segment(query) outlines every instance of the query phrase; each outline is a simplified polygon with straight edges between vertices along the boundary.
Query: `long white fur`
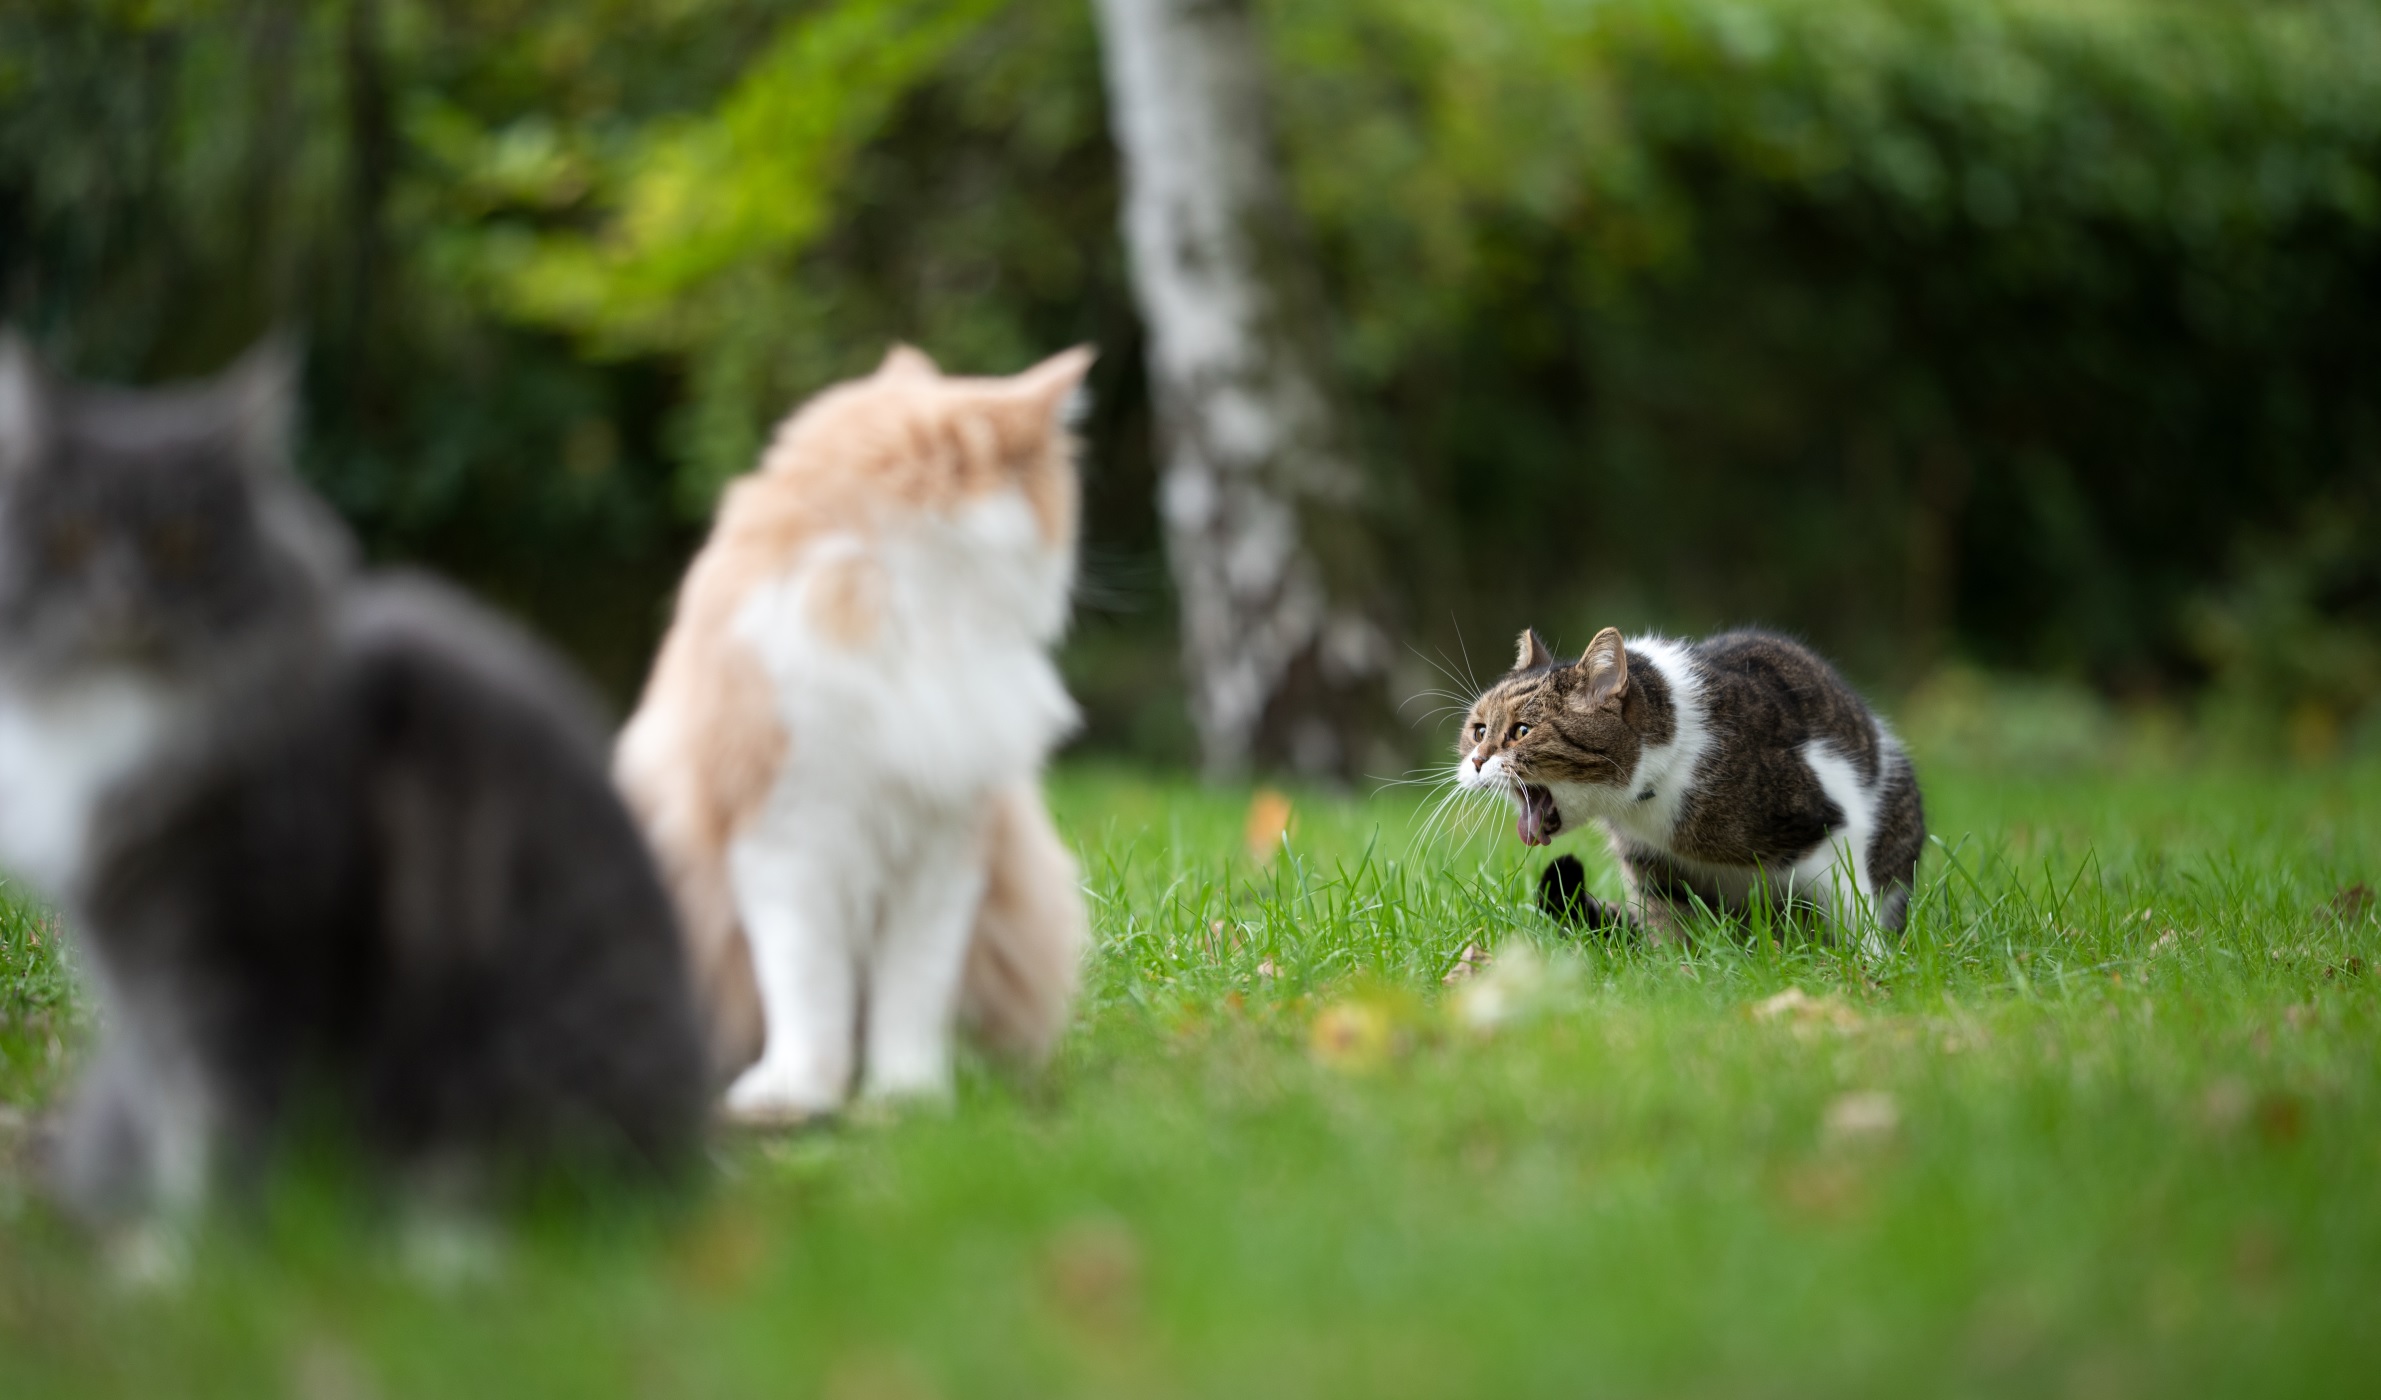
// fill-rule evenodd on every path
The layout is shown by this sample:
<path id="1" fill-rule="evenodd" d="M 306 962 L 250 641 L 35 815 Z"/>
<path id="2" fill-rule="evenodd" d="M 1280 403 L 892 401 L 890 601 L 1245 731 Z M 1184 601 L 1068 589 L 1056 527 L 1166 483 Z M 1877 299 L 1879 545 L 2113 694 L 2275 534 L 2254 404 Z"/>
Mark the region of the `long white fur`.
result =
<path id="1" fill-rule="evenodd" d="M 78 894 L 90 851 L 94 812 L 112 786 L 144 766 L 171 733 L 175 711 L 171 700 L 159 687 L 125 674 L 64 686 L 35 689 L 11 679 L 0 679 L 0 864 L 51 901 L 70 903 Z"/>
<path id="2" fill-rule="evenodd" d="M 96 676 L 74 684 L 35 688 L 12 677 L 0 678 L 0 866 L 54 904 L 74 909 L 89 878 L 99 806 L 117 785 L 148 768 L 175 739 L 183 711 L 162 687 L 130 674 Z M 101 959 L 91 958 L 83 967 L 112 1031 L 93 1073 L 93 1089 L 124 1108 L 127 1130 L 140 1133 L 148 1194 L 168 1209 L 193 1206 L 205 1192 L 213 1107 L 175 1036 L 173 1007 L 125 1007 Z"/>
<path id="3" fill-rule="evenodd" d="M 848 1093 L 857 1051 L 868 1095 L 939 1095 L 949 1088 L 956 1000 L 969 934 L 985 883 L 985 810 L 994 790 L 1031 777 L 1078 717 L 1047 650 L 1063 625 L 1072 559 L 1043 542 L 1023 493 L 1007 489 L 947 517 L 918 519 L 867 538 L 850 532 L 816 540 L 787 574 L 751 595 L 735 624 L 773 680 L 791 749 L 763 808 L 730 845 L 729 866 L 768 1027 L 765 1052 L 728 1088 L 727 1108 L 741 1114 L 810 1114 L 838 1107 Z M 809 593 L 828 568 L 850 568 L 856 559 L 875 567 L 883 586 L 877 627 L 856 647 L 813 624 Z"/>

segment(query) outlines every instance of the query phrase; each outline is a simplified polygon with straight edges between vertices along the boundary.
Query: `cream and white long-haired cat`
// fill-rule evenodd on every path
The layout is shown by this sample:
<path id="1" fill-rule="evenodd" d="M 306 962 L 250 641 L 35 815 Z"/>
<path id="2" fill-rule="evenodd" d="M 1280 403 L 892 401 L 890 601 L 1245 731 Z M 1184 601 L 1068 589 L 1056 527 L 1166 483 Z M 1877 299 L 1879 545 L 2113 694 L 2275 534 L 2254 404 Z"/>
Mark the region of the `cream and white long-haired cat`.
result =
<path id="1" fill-rule="evenodd" d="M 950 1087 L 954 1027 L 964 1025 L 989 1047 L 1033 1060 L 1047 1054 L 1065 1023 L 1089 934 L 1075 865 L 1050 824 L 1038 787 L 1043 760 L 1077 717 L 1049 654 L 1067 619 L 1079 501 L 1072 442 L 1060 416 L 1093 357 L 1078 347 L 1011 378 L 944 377 L 924 354 L 899 346 L 874 375 L 826 390 L 784 421 L 756 471 L 732 483 L 688 576 L 643 699 L 619 740 L 614 769 L 678 896 L 732 1116 L 786 1121 L 838 1108 L 858 1075 L 867 1095 L 938 1095 Z"/>

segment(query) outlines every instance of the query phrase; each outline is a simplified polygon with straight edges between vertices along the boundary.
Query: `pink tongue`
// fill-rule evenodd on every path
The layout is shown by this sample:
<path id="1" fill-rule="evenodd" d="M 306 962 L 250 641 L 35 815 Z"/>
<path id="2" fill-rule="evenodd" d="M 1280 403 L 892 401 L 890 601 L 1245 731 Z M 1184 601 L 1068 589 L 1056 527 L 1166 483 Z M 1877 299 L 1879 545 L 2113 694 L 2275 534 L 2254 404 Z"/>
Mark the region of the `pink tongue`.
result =
<path id="1" fill-rule="evenodd" d="M 1517 823 L 1518 836 L 1527 846 L 1549 845 L 1560 821 L 1549 791 L 1530 785 L 1522 790 L 1522 804 Z"/>

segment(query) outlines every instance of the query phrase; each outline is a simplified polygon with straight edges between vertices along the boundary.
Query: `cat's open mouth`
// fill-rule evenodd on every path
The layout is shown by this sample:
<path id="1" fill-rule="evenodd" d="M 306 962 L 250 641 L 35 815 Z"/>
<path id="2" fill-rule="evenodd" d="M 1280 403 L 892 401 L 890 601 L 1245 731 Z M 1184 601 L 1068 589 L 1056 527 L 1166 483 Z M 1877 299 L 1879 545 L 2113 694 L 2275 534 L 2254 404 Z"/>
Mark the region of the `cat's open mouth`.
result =
<path id="1" fill-rule="evenodd" d="M 1519 790 L 1519 815 L 1517 825 L 1518 834 L 1526 845 L 1549 845 L 1562 828 L 1562 816 L 1550 791 L 1542 786 L 1524 783 Z"/>

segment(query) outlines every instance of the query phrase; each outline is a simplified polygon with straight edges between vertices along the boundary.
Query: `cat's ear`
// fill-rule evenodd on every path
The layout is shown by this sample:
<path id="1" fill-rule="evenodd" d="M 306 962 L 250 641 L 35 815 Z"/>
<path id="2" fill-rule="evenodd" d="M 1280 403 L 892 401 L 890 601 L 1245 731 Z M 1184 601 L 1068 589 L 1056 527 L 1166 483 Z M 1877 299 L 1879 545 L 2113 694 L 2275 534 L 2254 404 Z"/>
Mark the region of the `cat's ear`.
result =
<path id="1" fill-rule="evenodd" d="M 39 458 L 50 429 L 49 378 L 29 344 L 12 329 L 0 328 L 0 473 L 15 473 Z"/>
<path id="2" fill-rule="evenodd" d="M 301 345 L 293 333 L 275 330 L 252 347 L 218 377 L 214 390 L 239 447 L 242 462 L 253 470 L 274 471 L 287 467 L 294 444 L 303 358 Z"/>
<path id="3" fill-rule="evenodd" d="M 877 376 L 887 378 L 940 378 L 939 366 L 924 351 L 905 343 L 896 343 L 890 349 L 876 371 Z"/>
<path id="4" fill-rule="evenodd" d="M 1073 420 L 1069 410 L 1096 354 L 1090 346 L 1076 346 L 1013 376 L 973 382 L 983 387 L 974 401 L 993 423 L 1005 453 L 1019 454 L 1017 461 L 1037 460 L 1053 441 L 1054 434 Z"/>
<path id="5" fill-rule="evenodd" d="M 1575 666 L 1586 682 L 1577 702 L 1590 709 L 1625 695 L 1628 679 L 1627 656 L 1619 629 L 1607 627 L 1598 633 Z"/>
<path id="6" fill-rule="evenodd" d="M 1556 659 L 1551 649 L 1533 628 L 1526 628 L 1517 639 L 1517 651 L 1513 669 L 1517 671 L 1533 670 L 1550 664 Z"/>
<path id="7" fill-rule="evenodd" d="M 1008 392 L 1024 402 L 1045 424 L 1057 418 L 1080 388 L 1097 354 L 1094 346 L 1077 345 L 1054 355 L 1010 379 L 1006 387 Z"/>

